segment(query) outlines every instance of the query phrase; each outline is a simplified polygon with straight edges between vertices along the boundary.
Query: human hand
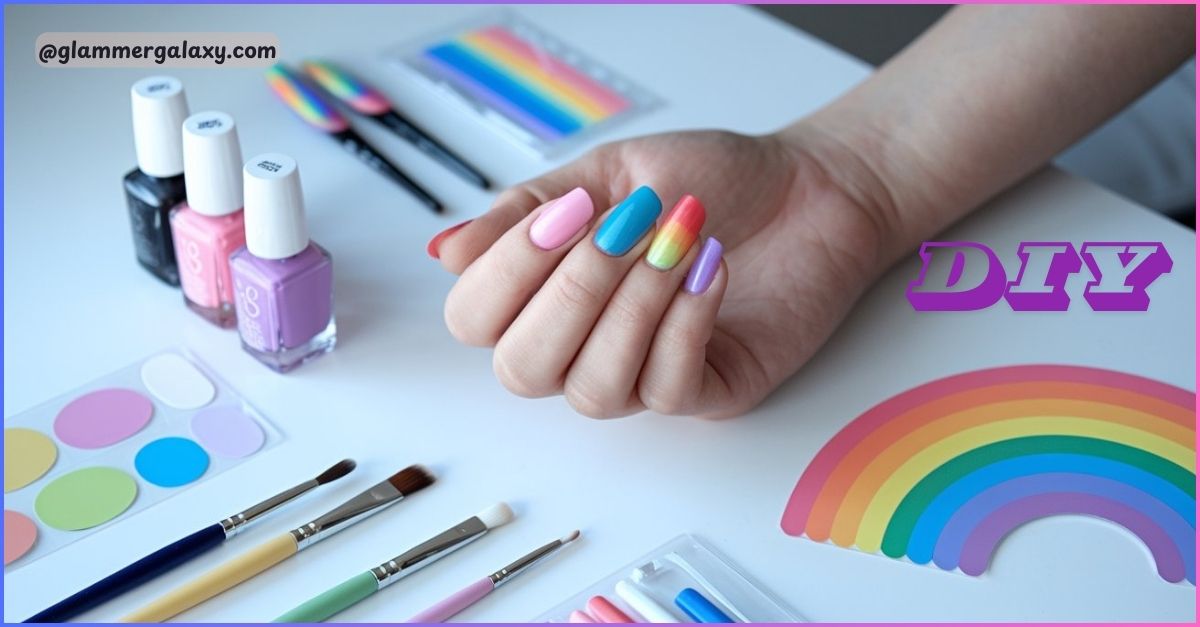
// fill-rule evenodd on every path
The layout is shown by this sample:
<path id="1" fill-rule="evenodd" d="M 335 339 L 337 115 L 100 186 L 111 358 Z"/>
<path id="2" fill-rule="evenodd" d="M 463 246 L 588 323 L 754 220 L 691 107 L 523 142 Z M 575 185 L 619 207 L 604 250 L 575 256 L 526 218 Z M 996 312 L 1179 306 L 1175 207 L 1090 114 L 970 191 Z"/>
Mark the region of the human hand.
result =
<path id="1" fill-rule="evenodd" d="M 494 347 L 495 374 L 507 389 L 526 398 L 563 394 L 578 412 L 596 418 L 628 415 L 647 408 L 661 413 L 715 417 L 739 415 L 756 405 L 814 354 L 889 260 L 878 253 L 883 236 L 880 198 L 886 198 L 862 164 L 837 142 L 801 125 L 783 133 L 756 138 L 716 131 L 667 133 L 605 145 L 561 168 L 503 192 L 489 212 L 465 225 L 446 230 L 431 241 L 428 252 L 460 277 L 445 302 L 445 320 L 453 336 L 468 345 Z M 655 190 L 668 209 L 688 193 L 704 205 L 683 211 L 703 223 L 703 232 L 678 260 L 652 249 L 655 227 L 624 234 L 632 245 L 625 251 L 612 226 L 602 227 L 610 209 L 643 185 Z M 686 279 L 707 234 L 724 244 L 724 257 L 709 285 Z M 653 221 L 655 194 L 641 189 L 619 211 L 627 224 L 643 214 Z M 556 207 L 558 228 L 547 230 L 537 218 Z M 552 202 L 577 188 L 568 198 L 557 208 Z M 597 210 L 593 216 L 586 195 Z"/>

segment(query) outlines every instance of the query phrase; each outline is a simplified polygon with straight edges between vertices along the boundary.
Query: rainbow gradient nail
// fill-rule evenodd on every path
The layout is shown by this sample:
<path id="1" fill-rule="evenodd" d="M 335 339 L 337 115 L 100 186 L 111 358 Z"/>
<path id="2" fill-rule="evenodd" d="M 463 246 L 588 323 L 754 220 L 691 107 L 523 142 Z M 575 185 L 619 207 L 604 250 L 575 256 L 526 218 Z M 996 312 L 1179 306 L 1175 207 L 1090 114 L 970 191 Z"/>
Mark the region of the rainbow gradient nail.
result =
<path id="1" fill-rule="evenodd" d="M 267 70 L 266 77 L 269 86 L 282 101 L 303 120 L 320 129 L 333 134 L 349 130 L 349 122 L 330 104 L 325 101 L 310 87 L 302 82 L 282 64 L 276 64 Z"/>
<path id="2" fill-rule="evenodd" d="M 669 270 L 676 266 L 696 240 L 706 219 L 706 211 L 700 201 L 691 195 L 684 195 L 668 214 L 662 226 L 652 242 L 646 257 L 648 264 L 660 270 Z"/>
<path id="3" fill-rule="evenodd" d="M 383 114 L 391 110 L 391 105 L 383 95 L 350 75 L 330 64 L 322 61 L 310 60 L 304 62 L 303 67 L 307 74 L 323 88 L 360 114 L 371 116 Z"/>

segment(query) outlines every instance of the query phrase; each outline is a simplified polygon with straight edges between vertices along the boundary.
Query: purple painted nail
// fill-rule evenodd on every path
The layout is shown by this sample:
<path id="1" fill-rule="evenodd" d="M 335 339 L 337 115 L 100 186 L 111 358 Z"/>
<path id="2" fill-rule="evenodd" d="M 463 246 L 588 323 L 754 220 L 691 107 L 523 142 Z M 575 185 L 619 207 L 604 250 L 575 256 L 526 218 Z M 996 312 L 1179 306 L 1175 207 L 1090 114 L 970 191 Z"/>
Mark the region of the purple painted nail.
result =
<path id="1" fill-rule="evenodd" d="M 723 247 L 719 241 L 712 237 L 708 237 L 689 271 L 684 284 L 684 289 L 689 293 L 699 295 L 707 291 L 714 279 L 721 262 Z"/>

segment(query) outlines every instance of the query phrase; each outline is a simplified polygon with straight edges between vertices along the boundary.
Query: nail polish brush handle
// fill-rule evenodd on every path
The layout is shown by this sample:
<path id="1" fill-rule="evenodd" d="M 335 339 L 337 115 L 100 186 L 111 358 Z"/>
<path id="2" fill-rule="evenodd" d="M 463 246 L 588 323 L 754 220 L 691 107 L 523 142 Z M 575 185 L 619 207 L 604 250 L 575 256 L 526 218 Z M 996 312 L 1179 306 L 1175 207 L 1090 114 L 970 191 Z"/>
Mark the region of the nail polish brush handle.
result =
<path id="1" fill-rule="evenodd" d="M 428 191 L 390 162 L 355 131 L 351 129 L 330 134 L 338 141 L 341 146 L 373 170 L 382 174 L 405 189 L 427 208 L 436 213 L 441 213 L 443 208 L 440 202 L 433 197 Z"/>
<path id="2" fill-rule="evenodd" d="M 322 622 L 362 601 L 378 591 L 378 582 L 372 572 L 365 571 L 327 590 L 276 618 L 271 622 L 278 623 L 311 623 Z"/>
<path id="3" fill-rule="evenodd" d="M 491 183 L 485 176 L 467 162 L 395 110 L 390 110 L 372 117 L 394 133 L 409 142 L 420 151 L 469 182 L 483 189 L 490 189 Z"/>
<path id="4" fill-rule="evenodd" d="M 488 576 L 473 583 L 424 610 L 406 621 L 410 623 L 444 623 L 450 618 L 484 598 L 494 590 L 495 586 Z"/>

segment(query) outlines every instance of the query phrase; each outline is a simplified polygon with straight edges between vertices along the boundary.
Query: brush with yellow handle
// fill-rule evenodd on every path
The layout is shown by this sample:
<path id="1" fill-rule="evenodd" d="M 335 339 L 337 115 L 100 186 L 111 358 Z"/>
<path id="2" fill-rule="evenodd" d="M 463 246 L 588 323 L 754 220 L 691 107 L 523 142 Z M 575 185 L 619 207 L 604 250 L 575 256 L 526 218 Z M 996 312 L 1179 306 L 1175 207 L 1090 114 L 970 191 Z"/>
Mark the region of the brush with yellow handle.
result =
<path id="1" fill-rule="evenodd" d="M 216 596 L 261 573 L 314 543 L 339 531 L 432 484 L 435 478 L 420 466 L 410 466 L 374 486 L 313 521 L 266 542 L 254 549 L 229 561 L 122 618 L 120 622 L 161 622 Z"/>

